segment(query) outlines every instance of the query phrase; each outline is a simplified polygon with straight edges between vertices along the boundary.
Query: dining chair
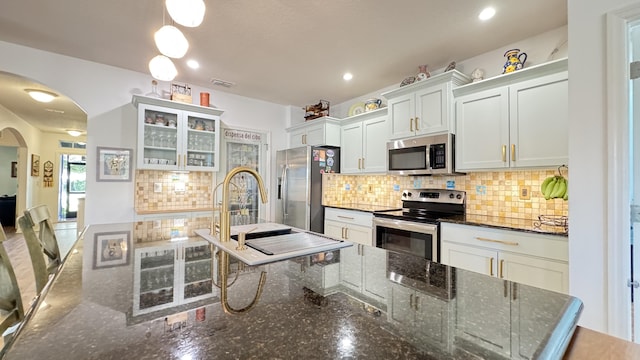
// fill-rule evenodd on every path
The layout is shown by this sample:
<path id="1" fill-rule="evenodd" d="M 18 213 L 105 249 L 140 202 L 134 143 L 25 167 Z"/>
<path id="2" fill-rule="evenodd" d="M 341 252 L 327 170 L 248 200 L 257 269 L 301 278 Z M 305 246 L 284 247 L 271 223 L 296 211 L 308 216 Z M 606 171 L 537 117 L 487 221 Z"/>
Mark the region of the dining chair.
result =
<path id="1" fill-rule="evenodd" d="M 37 235 L 39 240 L 42 245 L 43 250 L 49 259 L 48 269 L 50 270 L 50 273 L 54 272 L 57 267 L 62 263 L 61 255 L 57 238 L 52 224 L 50 219 L 50 215 L 46 205 L 38 205 L 24 211 L 25 217 L 30 218 L 31 222 L 38 227 Z"/>
<path id="2" fill-rule="evenodd" d="M 36 292 L 39 295 L 46 285 L 49 279 L 49 274 L 54 272 L 57 267 L 54 262 L 49 262 L 51 269 L 47 264 L 42 245 L 35 231 L 35 225 L 32 221 L 30 216 L 22 215 L 18 219 L 18 225 L 23 235 L 31 260 L 35 278 Z"/>
<path id="3" fill-rule="evenodd" d="M 24 318 L 24 309 L 20 291 L 15 273 L 7 252 L 4 246 L 4 242 L 6 238 L 5 232 L 0 224 L 0 334 L 4 334 L 7 329 L 19 322 Z"/>

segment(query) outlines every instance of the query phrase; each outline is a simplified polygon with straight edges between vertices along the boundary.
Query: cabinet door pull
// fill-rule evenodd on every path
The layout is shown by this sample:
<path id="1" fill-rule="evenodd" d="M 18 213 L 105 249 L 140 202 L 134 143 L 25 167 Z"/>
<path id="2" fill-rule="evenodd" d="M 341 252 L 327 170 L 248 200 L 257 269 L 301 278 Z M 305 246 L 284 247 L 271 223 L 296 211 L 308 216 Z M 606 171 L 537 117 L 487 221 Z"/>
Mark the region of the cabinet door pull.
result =
<path id="1" fill-rule="evenodd" d="M 502 161 L 505 162 L 506 162 L 506 145 L 502 145 Z"/>
<path id="2" fill-rule="evenodd" d="M 345 229 L 343 226 L 341 229 L 341 238 L 344 239 L 345 237 Z"/>
<path id="3" fill-rule="evenodd" d="M 517 283 L 512 283 L 512 298 L 514 301 L 517 300 Z"/>
<path id="4" fill-rule="evenodd" d="M 345 235 L 344 239 L 347 240 L 348 240 L 348 228 L 345 228 Z"/>
<path id="5" fill-rule="evenodd" d="M 517 145 L 513 144 L 511 146 L 511 161 L 515 161 L 516 159 L 515 152 L 516 146 Z"/>
<path id="6" fill-rule="evenodd" d="M 507 280 L 503 280 L 503 285 L 504 291 L 503 289 L 504 295 L 504 297 L 507 298 L 508 296 L 508 282 Z"/>
<path id="7" fill-rule="evenodd" d="M 490 276 L 494 276 L 493 269 L 493 265 L 494 259 L 492 256 L 490 259 Z"/>
<path id="8" fill-rule="evenodd" d="M 360 171 L 361 167 L 361 160 L 363 159 L 359 158 L 358 159 L 358 168 Z"/>
<path id="9" fill-rule="evenodd" d="M 176 248 L 175 250 L 176 254 L 176 261 L 179 260 L 179 252 Z"/>
<path id="10" fill-rule="evenodd" d="M 497 243 L 505 245 L 517 246 L 520 244 L 517 242 L 507 241 L 491 239 L 482 237 L 476 237 L 474 238 L 480 241 L 490 242 Z"/>
<path id="11" fill-rule="evenodd" d="M 184 154 L 183 157 L 183 166 L 186 167 L 187 165 L 187 154 Z"/>
<path id="12" fill-rule="evenodd" d="M 419 298 L 420 300 L 419 296 L 416 295 L 415 298 L 414 304 L 414 308 L 417 312 L 419 308 Z"/>
<path id="13" fill-rule="evenodd" d="M 410 131 L 412 132 L 414 131 L 413 126 L 413 120 L 415 119 L 411 118 L 410 119 Z"/>
<path id="14" fill-rule="evenodd" d="M 345 216 L 339 215 L 336 217 L 349 220 L 354 220 L 354 218 L 352 217 Z"/>
<path id="15" fill-rule="evenodd" d="M 504 278 L 503 273 L 503 269 L 504 261 L 502 258 L 499 263 L 499 276 L 500 278 Z"/>
<path id="16" fill-rule="evenodd" d="M 413 308 L 414 307 L 413 302 L 413 296 L 415 295 L 411 294 L 410 295 L 410 308 Z"/>
<path id="17" fill-rule="evenodd" d="M 362 160 L 362 169 L 365 169 L 365 159 L 364 158 L 360 159 Z"/>
<path id="18" fill-rule="evenodd" d="M 304 135 L 302 135 L 302 144 L 307 144 L 306 139 L 306 134 Z"/>
<path id="19" fill-rule="evenodd" d="M 415 130 L 418 131 L 419 131 L 419 118 L 417 117 L 414 119 L 415 123 Z"/>

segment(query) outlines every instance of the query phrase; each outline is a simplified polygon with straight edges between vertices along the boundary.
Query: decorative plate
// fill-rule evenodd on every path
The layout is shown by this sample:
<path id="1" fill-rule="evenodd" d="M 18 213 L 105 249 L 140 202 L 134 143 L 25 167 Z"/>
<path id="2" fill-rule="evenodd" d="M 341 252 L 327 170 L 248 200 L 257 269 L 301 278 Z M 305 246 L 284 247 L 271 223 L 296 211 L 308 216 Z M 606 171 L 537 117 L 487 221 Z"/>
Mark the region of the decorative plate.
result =
<path id="1" fill-rule="evenodd" d="M 362 102 L 356 102 L 358 103 L 354 103 L 350 108 L 348 112 L 348 116 L 352 116 L 360 114 L 365 112 L 365 104 Z"/>

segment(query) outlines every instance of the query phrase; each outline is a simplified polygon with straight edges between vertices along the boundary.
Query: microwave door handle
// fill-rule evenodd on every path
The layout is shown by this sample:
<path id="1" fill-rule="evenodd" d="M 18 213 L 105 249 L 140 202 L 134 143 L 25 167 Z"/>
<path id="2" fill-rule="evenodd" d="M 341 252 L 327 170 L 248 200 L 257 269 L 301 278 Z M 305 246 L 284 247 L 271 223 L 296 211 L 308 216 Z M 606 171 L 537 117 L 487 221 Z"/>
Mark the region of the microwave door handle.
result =
<path id="1" fill-rule="evenodd" d="M 432 155 L 433 157 L 433 153 L 431 150 L 431 145 L 428 145 L 426 148 L 427 154 L 426 158 L 427 162 L 427 170 L 431 170 L 433 162 Z"/>

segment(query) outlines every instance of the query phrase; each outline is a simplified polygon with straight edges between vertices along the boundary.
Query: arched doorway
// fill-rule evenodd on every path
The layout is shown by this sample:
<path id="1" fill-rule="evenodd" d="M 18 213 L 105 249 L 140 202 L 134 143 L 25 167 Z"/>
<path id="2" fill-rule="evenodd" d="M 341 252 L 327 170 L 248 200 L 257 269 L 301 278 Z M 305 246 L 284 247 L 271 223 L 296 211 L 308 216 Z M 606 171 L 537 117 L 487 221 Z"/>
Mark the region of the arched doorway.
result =
<path id="1" fill-rule="evenodd" d="M 27 192 L 19 190 L 27 188 L 27 145 L 25 140 L 21 133 L 15 128 L 8 127 L 0 130 L 0 159 L 4 159 L 3 163 L 7 163 L 6 169 L 0 169 L 0 222 L 4 226 L 15 227 L 15 220 L 24 208 L 27 201 Z"/>

